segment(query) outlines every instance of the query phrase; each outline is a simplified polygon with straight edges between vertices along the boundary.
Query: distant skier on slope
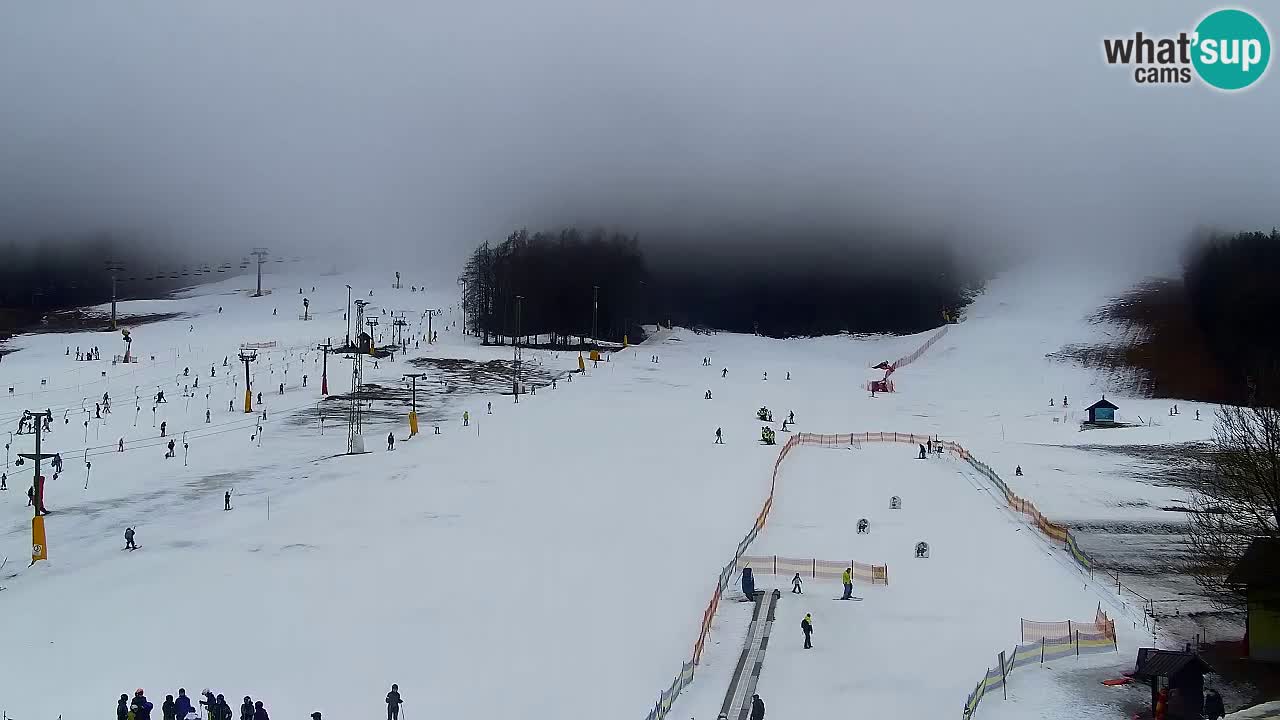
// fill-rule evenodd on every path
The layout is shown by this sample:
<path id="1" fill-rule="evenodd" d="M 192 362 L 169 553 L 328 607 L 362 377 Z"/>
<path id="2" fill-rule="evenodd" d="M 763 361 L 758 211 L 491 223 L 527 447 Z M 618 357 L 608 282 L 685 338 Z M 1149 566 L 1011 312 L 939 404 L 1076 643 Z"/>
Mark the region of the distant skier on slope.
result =
<path id="1" fill-rule="evenodd" d="M 391 452 L 394 448 L 394 443 L 395 441 L 393 432 L 389 432 L 387 439 L 387 450 Z"/>
<path id="2" fill-rule="evenodd" d="M 391 689 L 388 693 L 386 698 L 387 710 L 387 720 L 398 720 L 400 710 L 400 706 L 403 702 L 397 684 L 392 684 Z"/>
<path id="3" fill-rule="evenodd" d="M 127 527 L 124 533 L 126 544 L 125 549 L 134 550 L 138 547 L 135 542 L 135 532 L 131 527 Z"/>
<path id="4" fill-rule="evenodd" d="M 919 444 L 919 454 L 918 459 L 926 459 L 926 452 L 924 444 Z"/>
<path id="5" fill-rule="evenodd" d="M 852 578 L 852 567 L 847 567 L 842 576 L 843 590 L 843 594 L 842 599 L 847 600 L 852 598 L 853 585 Z"/>
<path id="6" fill-rule="evenodd" d="M 231 493 L 228 489 L 224 494 L 224 511 L 228 511 L 231 510 Z"/>
<path id="7" fill-rule="evenodd" d="M 792 594 L 802 594 L 802 583 L 800 573 L 796 572 L 792 580 Z"/>

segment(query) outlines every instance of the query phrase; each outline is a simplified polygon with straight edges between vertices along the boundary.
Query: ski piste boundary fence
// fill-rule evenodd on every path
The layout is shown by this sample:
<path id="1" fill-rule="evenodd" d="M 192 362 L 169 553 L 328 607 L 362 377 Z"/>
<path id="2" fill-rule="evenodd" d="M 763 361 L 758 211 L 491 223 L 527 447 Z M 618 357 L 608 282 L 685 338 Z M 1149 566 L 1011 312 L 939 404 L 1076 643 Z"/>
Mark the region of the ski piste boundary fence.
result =
<path id="1" fill-rule="evenodd" d="M 1068 657 L 1117 651 L 1115 624 L 1102 609 L 1099 603 L 1094 620 L 1081 622 L 1068 621 L 1054 622 L 1039 622 L 1021 619 L 1022 643 L 1015 646 L 1011 652 L 999 652 L 995 668 L 988 668 L 967 699 L 962 716 L 966 720 L 972 718 L 985 694 L 1005 687 L 1013 670 L 1026 665 L 1048 662 Z"/>
<path id="2" fill-rule="evenodd" d="M 802 445 L 831 448 L 857 446 L 862 443 L 883 442 L 919 445 L 926 442 L 961 459 L 989 480 L 1001 492 L 1008 507 L 1022 515 L 1026 521 L 1052 543 L 1061 545 L 1082 569 L 1091 572 L 1095 564 L 1080 547 L 1066 525 L 1049 520 L 1032 502 L 1014 493 L 995 471 L 977 459 L 959 443 L 934 439 L 931 435 L 894 432 L 867 432 L 842 434 L 796 433 L 781 447 L 773 465 L 769 492 L 750 529 L 740 542 L 731 561 L 722 568 L 704 613 L 691 658 L 685 662 L 669 686 L 661 691 L 646 720 L 663 720 L 682 691 L 692 682 L 721 599 L 739 568 L 749 560 L 753 566 L 769 567 L 773 556 L 746 556 L 746 551 L 764 527 L 772 507 L 777 487 L 778 472 L 783 462 L 794 449 Z M 1079 639 L 1047 638 L 1035 646 L 1035 658 L 1054 659 L 1077 653 L 1100 652 L 1100 632 L 1082 627 Z M 1011 668 L 1029 663 L 1032 651 L 1024 649 L 1023 660 L 1018 662 L 1017 649 L 1010 659 L 999 676 L 1001 684 Z M 975 691 L 979 701 L 986 690 L 999 688 L 987 684 L 987 676 Z M 1115 650 L 1114 623 L 1110 623 L 1110 639 L 1106 639 L 1107 651 Z"/>

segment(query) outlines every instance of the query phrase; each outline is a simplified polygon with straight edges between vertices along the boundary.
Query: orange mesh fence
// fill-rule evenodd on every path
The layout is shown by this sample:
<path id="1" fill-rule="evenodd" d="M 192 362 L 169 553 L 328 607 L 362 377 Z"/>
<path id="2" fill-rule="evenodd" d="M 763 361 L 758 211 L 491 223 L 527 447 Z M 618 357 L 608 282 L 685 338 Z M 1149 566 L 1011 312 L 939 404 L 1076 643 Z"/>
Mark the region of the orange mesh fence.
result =
<path id="1" fill-rule="evenodd" d="M 1084 621 L 1076 621 L 1044 622 L 1021 619 L 1022 642 L 1026 643 L 1047 640 L 1055 640 L 1074 637 L 1077 631 L 1092 634 L 1098 634 L 1110 640 L 1115 640 L 1115 626 L 1099 603 L 1094 620 Z"/>
<path id="2" fill-rule="evenodd" d="M 762 556 L 743 556 L 739 559 L 739 567 L 751 567 L 755 574 L 764 574 L 790 576 L 799 573 L 803 578 L 837 580 L 842 579 L 845 568 L 852 567 L 855 582 L 870 585 L 888 585 L 888 566 L 854 561 L 841 561 L 821 560 L 813 558 L 790 558 L 776 555 Z"/>

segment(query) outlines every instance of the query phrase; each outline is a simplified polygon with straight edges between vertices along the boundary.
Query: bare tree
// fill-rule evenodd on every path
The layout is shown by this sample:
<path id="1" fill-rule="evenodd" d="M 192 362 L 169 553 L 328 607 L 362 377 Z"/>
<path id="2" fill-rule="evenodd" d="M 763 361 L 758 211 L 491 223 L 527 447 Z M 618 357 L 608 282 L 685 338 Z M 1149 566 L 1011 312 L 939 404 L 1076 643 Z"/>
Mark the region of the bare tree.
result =
<path id="1" fill-rule="evenodd" d="M 1194 557 L 1191 573 L 1210 596 L 1230 605 L 1242 602 L 1225 583 L 1226 576 L 1254 537 L 1280 537 L 1280 409 L 1271 403 L 1255 403 L 1248 406 L 1223 406 L 1217 411 L 1213 457 L 1208 468 L 1202 474 L 1192 504 L 1192 525 L 1188 540 Z"/>

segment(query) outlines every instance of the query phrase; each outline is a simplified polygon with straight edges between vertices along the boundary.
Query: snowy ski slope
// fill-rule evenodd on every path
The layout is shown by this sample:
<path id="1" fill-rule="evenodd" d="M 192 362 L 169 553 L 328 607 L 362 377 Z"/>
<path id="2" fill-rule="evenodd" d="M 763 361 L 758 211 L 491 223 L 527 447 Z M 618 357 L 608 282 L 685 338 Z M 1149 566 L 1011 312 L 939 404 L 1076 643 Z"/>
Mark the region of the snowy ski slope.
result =
<path id="1" fill-rule="evenodd" d="M 66 470 L 46 491 L 50 561 L 25 569 L 30 550 L 29 466 L 7 468 L 10 490 L 0 495 L 1 635 L 8 672 L 0 673 L 0 709 L 17 718 L 104 714 L 119 694 L 142 686 L 153 699 L 182 686 L 259 699 L 276 715 L 377 713 L 389 684 L 399 683 L 409 714 L 458 718 L 641 717 L 690 651 L 709 589 L 766 496 L 775 448 L 760 446 L 755 409 L 767 404 L 779 418 L 794 409 L 801 430 L 935 432 L 960 442 L 1010 478 L 1014 462 L 1028 472 L 1014 485 L 1050 515 L 1068 519 L 1119 513 L 1117 502 L 1173 493 L 1108 475 L 1111 458 L 1082 455 L 1065 466 L 1051 444 L 1118 441 L 1053 421 L 1046 399 L 1068 394 L 1074 413 L 1106 389 L 1125 417 L 1163 415 L 1163 401 L 1130 400 L 1084 370 L 1050 362 L 1044 354 L 1106 331 L 1083 321 L 1095 299 L 1052 290 L 1052 276 L 1025 269 L 997 280 L 929 354 L 897 375 L 898 394 L 869 398 L 861 388 L 875 363 L 905 355 L 928 337 L 775 340 L 730 334 L 697 335 L 678 329 L 516 404 L 493 389 L 436 394 L 424 413 L 444 420 L 408 442 L 405 421 L 367 426 L 368 455 L 345 457 L 345 427 L 316 421 L 320 374 L 315 343 L 344 335 L 345 283 L 380 309 L 406 310 L 415 324 L 424 308 L 452 308 L 456 291 L 394 292 L 383 275 L 267 275 L 272 295 L 248 298 L 249 277 L 200 288 L 174 300 L 123 303 L 122 313 L 183 312 L 184 318 L 133 328 L 136 366 L 75 362 L 64 350 L 99 345 L 104 359 L 123 350 L 114 333 L 51 334 L 16 338 L 1 364 L 0 417 L 14 429 L 22 409 L 52 409 L 56 420 L 46 448 L 63 454 Z M 753 552 L 845 557 L 853 519 L 871 517 L 874 532 L 855 546 L 858 559 L 891 562 L 893 586 L 859 590 L 865 602 L 828 608 L 839 587 L 808 590 L 820 605 L 816 654 L 857 647 L 858 680 L 814 693 L 792 648 L 796 606 L 785 597 L 761 684 L 774 707 L 825 709 L 853 701 L 904 718 L 953 714 L 996 651 L 1013 644 L 1018 616 L 1048 619 L 1089 616 L 1094 605 L 1073 578 L 951 463 L 910 461 L 910 448 L 895 446 L 847 452 L 807 449 L 788 460 L 774 518 Z M 726 686 L 715 675 L 719 654 L 736 655 L 744 627 L 727 603 L 717 619 L 710 653 L 680 716 L 712 717 Z M 269 415 L 259 435 L 256 417 L 226 408 L 243 394 L 234 363 L 239 343 L 274 341 L 254 369 Z M 958 675 L 890 682 L 914 641 L 940 634 Z M 461 318 L 451 310 L 433 321 L 442 342 L 407 354 L 487 361 L 509 358 L 509 348 L 485 348 L 445 327 Z M 1125 443 L 1207 437 L 1210 423 L 1179 422 L 1123 431 Z M 1028 568 L 1015 578 L 977 572 L 972 559 L 996 541 Z M 150 415 L 155 388 L 167 390 L 155 418 L 190 446 L 168 461 Z M 365 369 L 365 382 L 393 385 L 414 368 L 401 355 Z M 525 359 L 557 372 L 576 367 L 576 354 L 526 350 Z M 105 390 L 112 396 L 113 414 L 83 427 L 84 413 Z M 331 391 L 348 389 L 350 362 L 334 357 L 329 366 Z M 905 487 L 903 520 L 883 517 L 895 484 Z M 903 557 L 917 537 L 931 541 L 935 557 L 917 562 Z M 181 398 L 184 366 L 202 377 L 194 398 Z M 121 551 L 125 526 L 137 527 L 141 551 Z M 317 318 L 301 321 L 301 286 Z M 11 450 L 30 452 L 31 437 L 18 436 Z M 724 427 L 726 445 L 712 445 L 715 427 Z M 234 490 L 232 513 L 221 510 L 227 489 Z M 400 442 L 386 453 L 385 436 L 392 428 Z M 964 617 L 962 632 L 939 633 Z"/>

